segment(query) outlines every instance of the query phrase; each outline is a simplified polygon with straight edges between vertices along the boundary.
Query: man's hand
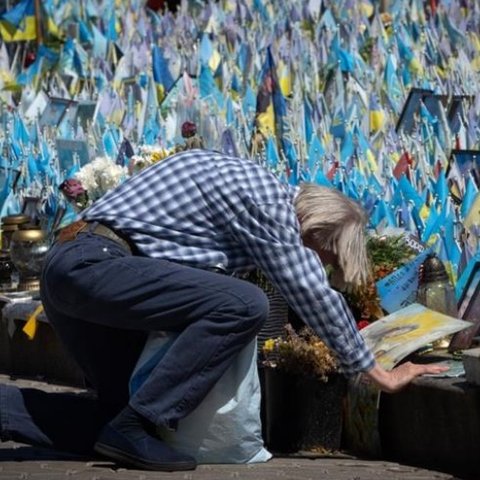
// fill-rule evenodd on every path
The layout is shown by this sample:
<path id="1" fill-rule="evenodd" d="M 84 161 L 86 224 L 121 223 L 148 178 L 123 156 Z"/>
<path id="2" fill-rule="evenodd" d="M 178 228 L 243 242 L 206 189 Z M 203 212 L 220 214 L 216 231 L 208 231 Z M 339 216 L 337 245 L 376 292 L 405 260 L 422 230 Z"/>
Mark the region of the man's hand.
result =
<path id="1" fill-rule="evenodd" d="M 434 374 L 444 372 L 448 370 L 448 367 L 432 364 L 415 364 L 407 361 L 406 363 L 402 364 L 390 371 L 384 370 L 377 362 L 370 371 L 364 373 L 363 375 L 377 385 L 380 390 L 389 393 L 393 393 L 398 391 L 404 387 L 416 377 L 426 374 Z"/>

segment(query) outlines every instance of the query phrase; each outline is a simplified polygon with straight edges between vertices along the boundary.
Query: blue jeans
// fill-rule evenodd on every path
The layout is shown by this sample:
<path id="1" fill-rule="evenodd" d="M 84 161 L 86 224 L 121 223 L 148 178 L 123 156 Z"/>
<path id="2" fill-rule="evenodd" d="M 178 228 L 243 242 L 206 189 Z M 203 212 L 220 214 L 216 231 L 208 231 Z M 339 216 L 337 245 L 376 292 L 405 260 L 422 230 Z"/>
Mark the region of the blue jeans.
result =
<path id="1" fill-rule="evenodd" d="M 111 406 L 112 411 L 127 404 L 155 424 L 174 428 L 179 420 L 189 414 L 201 401 L 234 360 L 235 356 L 258 332 L 268 315 L 268 301 L 262 290 L 246 281 L 168 261 L 132 255 L 114 241 L 87 231 L 79 234 L 75 240 L 53 246 L 46 259 L 41 280 L 41 297 L 48 318 L 62 341 L 77 362 L 96 391 L 102 404 Z M 128 380 L 143 346 L 147 333 L 160 330 L 179 333 L 177 339 L 139 390 L 128 400 Z"/>

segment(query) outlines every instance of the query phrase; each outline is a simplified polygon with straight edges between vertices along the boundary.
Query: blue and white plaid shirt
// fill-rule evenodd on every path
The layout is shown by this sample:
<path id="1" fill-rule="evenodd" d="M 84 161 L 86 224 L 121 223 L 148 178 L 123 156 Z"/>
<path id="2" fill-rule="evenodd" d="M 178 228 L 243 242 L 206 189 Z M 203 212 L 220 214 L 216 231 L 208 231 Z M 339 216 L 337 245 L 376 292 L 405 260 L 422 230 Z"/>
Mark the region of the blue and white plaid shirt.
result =
<path id="1" fill-rule="evenodd" d="M 221 265 L 231 274 L 246 272 L 256 266 L 261 270 L 303 320 L 310 325 L 337 355 L 345 373 L 352 374 L 370 369 L 375 361 L 358 331 L 354 320 L 341 294 L 329 286 L 325 271 L 316 253 L 303 245 L 299 225 L 293 204 L 296 189 L 284 185 L 271 173 L 249 160 L 235 158 L 211 151 L 191 150 L 170 157 L 137 174 L 103 197 L 83 213 L 83 219 L 100 221 L 125 234 L 143 255 L 161 258 L 200 268 L 209 268 Z"/>

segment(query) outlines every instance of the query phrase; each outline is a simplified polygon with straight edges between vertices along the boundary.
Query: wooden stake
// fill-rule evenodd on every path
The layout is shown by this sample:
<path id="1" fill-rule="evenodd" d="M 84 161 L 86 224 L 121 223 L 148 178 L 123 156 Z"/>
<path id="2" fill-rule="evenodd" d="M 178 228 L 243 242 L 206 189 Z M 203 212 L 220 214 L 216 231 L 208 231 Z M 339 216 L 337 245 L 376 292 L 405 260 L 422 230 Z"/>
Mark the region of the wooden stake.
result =
<path id="1" fill-rule="evenodd" d="M 36 24 L 37 40 L 37 46 L 43 44 L 43 35 L 42 22 L 41 5 L 41 1 L 39 0 L 35 0 L 34 4 L 35 8 L 35 20 Z"/>

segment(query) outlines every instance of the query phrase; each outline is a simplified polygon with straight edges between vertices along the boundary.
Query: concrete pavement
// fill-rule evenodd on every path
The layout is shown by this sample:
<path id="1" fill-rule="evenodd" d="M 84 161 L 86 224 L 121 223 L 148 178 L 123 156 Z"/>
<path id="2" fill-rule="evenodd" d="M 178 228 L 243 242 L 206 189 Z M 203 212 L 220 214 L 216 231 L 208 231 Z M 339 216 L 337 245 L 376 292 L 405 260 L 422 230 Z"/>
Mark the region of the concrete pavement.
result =
<path id="1" fill-rule="evenodd" d="M 200 465 L 195 471 L 167 473 L 128 470 L 101 459 L 75 457 L 67 454 L 10 442 L 0 443 L 0 480 L 22 479 L 43 480 L 67 479 L 72 480 L 147 480 L 154 479 L 177 480 L 313 480 L 321 479 L 338 480 L 452 480 L 460 478 L 449 474 L 400 464 L 392 462 L 363 460 L 341 453 L 335 456 L 313 456 L 309 454 L 275 458 L 264 464 L 248 465 Z M 0 383 L 11 383 L 23 387 L 32 387 L 51 392 L 58 391 L 78 391 L 78 389 L 49 384 L 38 380 L 12 379 L 5 375 L 0 375 Z"/>
<path id="2" fill-rule="evenodd" d="M 103 460 L 73 458 L 50 451 L 8 442 L 0 445 L 0 480 L 22 479 L 49 480 L 65 479 L 76 480 L 145 480 L 155 479 L 176 480 L 313 480 L 321 479 L 336 480 L 450 480 L 457 478 L 448 474 L 382 461 L 369 461 L 352 458 L 300 458 L 296 457 L 274 458 L 265 464 L 247 465 L 200 465 L 195 471 L 164 473 L 123 469 Z"/>

